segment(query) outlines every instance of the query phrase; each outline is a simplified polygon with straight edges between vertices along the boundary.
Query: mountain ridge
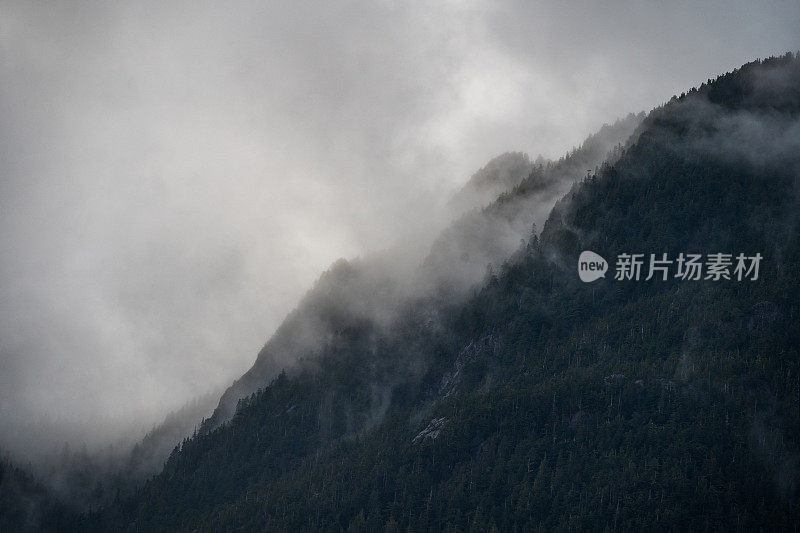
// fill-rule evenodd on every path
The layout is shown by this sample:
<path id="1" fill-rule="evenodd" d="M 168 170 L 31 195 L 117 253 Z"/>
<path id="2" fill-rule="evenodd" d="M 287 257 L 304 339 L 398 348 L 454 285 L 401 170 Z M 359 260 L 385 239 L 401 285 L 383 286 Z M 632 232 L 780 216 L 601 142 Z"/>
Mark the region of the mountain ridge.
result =
<path id="1" fill-rule="evenodd" d="M 225 391 L 215 412 L 202 425 L 203 432 L 217 427 L 233 415 L 238 401 L 267 385 L 270 379 L 300 360 L 316 357 L 316 340 L 334 335 L 337 327 L 331 317 L 347 320 L 345 316 L 369 302 L 366 309 L 356 310 L 356 320 L 371 320 L 377 315 L 395 315 L 394 308 L 419 307 L 420 295 L 436 294 L 438 299 L 459 299 L 472 286 L 480 281 L 489 266 L 506 260 L 519 245 L 520 239 L 527 239 L 534 224 L 541 221 L 554 202 L 572 184 L 577 168 L 598 165 L 628 137 L 643 116 L 631 114 L 611 125 L 605 125 L 578 147 L 558 161 L 530 163 L 522 153 L 510 153 L 496 157 L 474 175 L 461 191 L 502 175 L 499 183 L 492 183 L 491 188 L 505 193 L 515 190 L 516 201 L 507 201 L 509 197 L 501 194 L 498 200 L 484 206 L 473 197 L 468 202 L 477 209 L 458 216 L 441 234 L 424 260 L 420 270 L 412 274 L 416 289 L 409 291 L 397 276 L 377 263 L 375 257 L 353 262 L 340 260 L 321 276 L 316 285 L 305 296 L 259 353 L 253 366 Z M 335 304 L 323 303 L 332 299 L 317 292 L 336 292 Z M 454 198 L 464 207 L 467 201 L 457 194 Z M 340 284 L 326 282 L 338 276 Z M 457 261 L 461 268 L 452 268 Z"/>
<path id="2" fill-rule="evenodd" d="M 267 387 L 244 401 L 230 423 L 183 443 L 159 474 L 134 498 L 88 520 L 104 527 L 135 523 L 157 529 L 214 529 L 224 527 L 337 530 L 420 529 L 607 528 L 751 529 L 765 526 L 787 530 L 797 517 L 797 448 L 800 413 L 797 308 L 800 244 L 797 237 L 796 107 L 762 105 L 769 97 L 708 101 L 703 89 L 653 110 L 618 159 L 579 183 L 554 208 L 538 238 L 532 238 L 496 273 L 488 273 L 482 287 L 431 323 L 413 314 L 382 338 L 356 325 L 347 342 L 297 372 L 281 374 Z M 762 252 L 766 258 L 759 280 L 749 283 L 679 282 L 612 282 L 588 286 L 578 281 L 575 269 L 580 249 L 592 249 L 611 258 L 622 252 Z M 791 80 L 800 74 L 800 61 L 792 55 L 747 65 L 708 86 L 775 68 Z M 752 157 L 752 141 L 785 141 L 775 159 Z M 756 120 L 747 137 L 730 137 L 746 120 Z M 719 133 L 735 142 L 716 152 Z M 770 301 L 775 313 L 757 312 Z"/>
<path id="3" fill-rule="evenodd" d="M 390 321 L 372 320 L 373 301 L 360 296 L 378 291 L 391 308 L 397 301 L 380 275 L 363 284 L 358 263 L 338 262 L 305 299 L 305 311 L 327 320 L 312 336 L 308 355 L 238 402 L 229 419 L 184 440 L 159 473 L 134 494 L 81 517 L 76 527 L 85 530 L 323 530 L 340 531 L 573 529 L 790 530 L 800 517 L 797 500 L 800 485 L 800 331 L 798 327 L 800 292 L 800 57 L 791 54 L 746 64 L 652 110 L 594 171 L 565 181 L 566 193 L 550 210 L 540 232 L 530 232 L 474 284 L 433 293 L 392 310 Z M 755 281 L 613 280 L 613 259 L 623 253 L 682 253 L 761 253 L 765 260 Z M 537 178 L 525 179 L 480 213 L 527 213 Z M 577 256 L 588 248 L 612 261 L 606 279 L 588 285 L 577 279 Z M 456 269 L 460 254 L 444 250 L 442 266 Z"/>

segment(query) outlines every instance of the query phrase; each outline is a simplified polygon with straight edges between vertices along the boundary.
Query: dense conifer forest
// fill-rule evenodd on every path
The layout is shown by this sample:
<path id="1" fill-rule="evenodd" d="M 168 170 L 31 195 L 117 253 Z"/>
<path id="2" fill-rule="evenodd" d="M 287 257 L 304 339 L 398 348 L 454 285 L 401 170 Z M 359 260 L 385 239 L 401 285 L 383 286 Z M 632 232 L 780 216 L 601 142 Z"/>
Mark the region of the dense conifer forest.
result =
<path id="1" fill-rule="evenodd" d="M 795 530 L 800 514 L 800 57 L 789 54 L 745 65 L 674 98 L 654 110 L 587 175 L 580 149 L 559 162 L 529 162 L 528 176 L 479 212 L 485 217 L 516 217 L 542 183 L 569 167 L 573 184 L 547 217 L 502 263 L 492 265 L 479 283 L 461 292 L 426 288 L 401 301 L 390 320 L 375 321 L 325 300 L 325 291 L 311 292 L 303 305 L 327 317 L 325 341 L 239 402 L 232 418 L 205 425 L 175 448 L 161 471 L 135 491 L 85 513 L 69 515 L 54 503 L 40 516 L 42 529 L 97 531 L 338 531 L 721 530 L 742 531 Z M 626 252 L 677 257 L 680 253 L 762 255 L 757 279 L 686 280 L 674 277 L 633 280 L 615 280 L 615 259 Z M 1 529 L 18 515 L 23 496 L 42 492 L 24 473 L 0 464 Z M 576 268 L 581 250 L 593 250 L 610 262 L 606 277 L 591 283 L 580 282 Z M 321 284 L 352 283 L 366 266 L 343 262 L 322 277 Z M 433 249 L 434 262 L 457 261 L 457 255 L 438 256 Z"/>

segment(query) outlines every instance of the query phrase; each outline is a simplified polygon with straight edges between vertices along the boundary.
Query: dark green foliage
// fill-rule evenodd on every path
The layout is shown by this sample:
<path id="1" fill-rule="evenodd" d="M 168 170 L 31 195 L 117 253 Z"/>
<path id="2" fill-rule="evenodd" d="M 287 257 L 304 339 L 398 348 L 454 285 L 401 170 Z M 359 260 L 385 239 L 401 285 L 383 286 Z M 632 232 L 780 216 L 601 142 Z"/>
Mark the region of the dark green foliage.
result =
<path id="1" fill-rule="evenodd" d="M 538 241 L 527 244 L 464 303 L 440 310 L 435 320 L 413 310 L 388 331 L 351 327 L 315 361 L 279 378 L 240 404 L 233 421 L 182 443 L 162 472 L 130 498 L 83 518 L 87 530 L 207 530 L 458 531 L 586 529 L 751 530 L 792 530 L 800 517 L 798 484 L 800 463 L 800 245 L 798 221 L 798 153 L 778 149 L 770 158 L 746 151 L 756 143 L 793 142 L 784 135 L 800 114 L 796 83 L 768 84 L 764 79 L 798 80 L 800 60 L 790 56 L 750 64 L 652 112 L 617 160 L 583 181 L 555 208 Z M 577 254 L 587 248 L 613 259 L 618 253 L 759 252 L 765 257 L 757 282 L 613 281 L 609 278 L 586 286 L 576 276 Z M 746 143 L 724 145 L 740 112 L 755 124 Z"/>
<path id="2" fill-rule="evenodd" d="M 76 527 L 76 518 L 74 510 L 62 504 L 42 486 L 34 480 L 30 474 L 14 466 L 3 457 L 0 461 L 0 531 L 6 532 L 27 531 L 59 531 L 70 530 Z"/>

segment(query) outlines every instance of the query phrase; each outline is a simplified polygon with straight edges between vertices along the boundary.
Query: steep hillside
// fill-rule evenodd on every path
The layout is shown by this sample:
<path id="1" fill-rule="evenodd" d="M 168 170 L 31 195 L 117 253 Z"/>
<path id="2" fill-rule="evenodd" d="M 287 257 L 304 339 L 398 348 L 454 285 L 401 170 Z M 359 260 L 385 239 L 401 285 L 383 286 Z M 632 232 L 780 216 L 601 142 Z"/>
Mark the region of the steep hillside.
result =
<path id="1" fill-rule="evenodd" d="M 625 118 L 604 126 L 575 149 L 557 161 L 537 161 L 531 165 L 529 174 L 513 187 L 503 191 L 496 200 L 485 208 L 466 213 L 458 219 L 437 238 L 415 281 L 419 294 L 449 297 L 462 295 L 483 278 L 489 265 L 497 266 L 506 260 L 545 222 L 554 204 L 590 169 L 595 169 L 605 161 L 614 161 L 621 151 L 623 143 L 630 142 L 632 134 L 645 116 L 630 114 Z"/>
<path id="2" fill-rule="evenodd" d="M 379 329 L 358 314 L 331 321 L 324 346 L 242 402 L 231 421 L 185 441 L 161 473 L 132 496 L 84 519 L 85 528 L 100 530 L 382 530 L 676 529 L 681 530 L 790 530 L 800 517 L 797 504 L 800 456 L 800 230 L 798 226 L 800 173 L 800 59 L 789 55 L 746 65 L 650 112 L 627 145 L 592 175 L 575 185 L 553 210 L 540 233 L 518 247 L 510 259 L 464 299 L 430 307 L 422 299 L 396 309 L 394 318 Z M 758 279 L 676 279 L 614 280 L 617 256 L 637 254 L 728 254 L 762 255 Z M 329 273 L 331 299 L 311 295 L 305 304 L 337 318 L 338 288 L 352 279 L 352 268 L 343 263 Z M 587 285 L 579 280 L 576 268 L 581 250 L 593 250 L 611 263 L 606 277 Z M 531 177 L 487 209 L 498 209 L 531 193 Z"/>
<path id="3" fill-rule="evenodd" d="M 282 370 L 291 368 L 300 360 L 318 360 L 332 344 L 348 344 L 350 331 L 370 329 L 374 336 L 391 327 L 406 314 L 435 315 L 445 306 L 461 300 L 469 289 L 482 280 L 489 266 L 502 264 L 519 246 L 520 240 L 530 238 L 532 225 L 542 224 L 556 200 L 562 196 L 587 167 L 594 168 L 614 153 L 631 134 L 644 115 L 631 115 L 610 125 L 605 125 L 578 148 L 556 162 L 539 161 L 532 165 L 523 154 L 505 154 L 494 159 L 472 177 L 466 186 L 454 199 L 462 209 L 473 209 L 458 217 L 439 237 L 422 265 L 410 272 L 396 268 L 406 251 L 399 248 L 351 262 L 340 260 L 324 274 L 261 350 L 253 366 L 224 393 L 215 412 L 203 425 L 204 430 L 214 429 L 233 415 L 238 401 L 265 386 Z M 515 193 L 501 195 L 501 200 L 482 207 L 487 191 L 507 192 L 515 187 Z"/>

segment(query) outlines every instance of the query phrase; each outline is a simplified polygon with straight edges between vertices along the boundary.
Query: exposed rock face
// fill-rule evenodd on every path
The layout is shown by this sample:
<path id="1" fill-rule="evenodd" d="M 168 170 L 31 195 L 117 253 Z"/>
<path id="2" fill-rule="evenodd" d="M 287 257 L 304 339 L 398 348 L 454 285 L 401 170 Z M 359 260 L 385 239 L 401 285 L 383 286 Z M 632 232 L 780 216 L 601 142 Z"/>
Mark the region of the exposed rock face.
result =
<path id="1" fill-rule="evenodd" d="M 606 386 L 616 385 L 621 386 L 628 380 L 624 374 L 616 373 L 604 378 L 604 382 Z"/>
<path id="2" fill-rule="evenodd" d="M 412 444 L 417 445 L 423 442 L 427 439 L 435 440 L 439 435 L 447 420 L 445 417 L 433 418 L 426 427 L 412 439 Z"/>

